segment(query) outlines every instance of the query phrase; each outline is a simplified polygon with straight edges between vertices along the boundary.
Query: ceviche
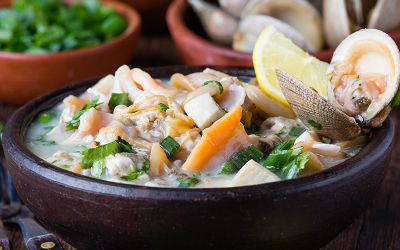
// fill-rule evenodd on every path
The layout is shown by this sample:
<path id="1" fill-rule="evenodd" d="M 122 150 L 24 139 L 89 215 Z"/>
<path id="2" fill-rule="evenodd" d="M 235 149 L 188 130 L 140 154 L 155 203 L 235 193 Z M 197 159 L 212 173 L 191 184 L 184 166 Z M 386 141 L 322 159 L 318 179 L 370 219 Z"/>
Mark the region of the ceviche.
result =
<path id="1" fill-rule="evenodd" d="M 365 33 L 369 31 L 360 31 L 364 43 L 359 42 L 357 32 L 350 37 L 350 46 L 337 48 L 341 55 L 335 53 L 333 62 L 328 69 L 331 80 L 328 84 L 328 100 L 285 71 L 276 68 L 277 79 L 282 92 L 290 106 L 266 95 L 255 78 L 228 75 L 210 68 L 186 75 L 177 72 L 168 79 L 153 79 L 151 75 L 138 68 L 130 69 L 127 65 L 122 66 L 112 75 L 106 76 L 80 96 L 69 95 L 59 105 L 43 112 L 32 122 L 25 137 L 25 143 L 30 150 L 53 165 L 80 174 L 110 181 L 157 187 L 207 188 L 251 185 L 295 178 L 329 168 L 357 154 L 368 143 L 374 128 L 380 126 L 397 99 L 398 77 L 398 54 L 388 54 L 378 46 L 387 43 L 371 39 L 368 45 Z M 371 67 L 368 63 L 374 65 L 379 58 L 390 68 Z M 373 32 L 366 35 L 382 35 Z M 370 61 L 375 54 L 378 59 Z M 357 58 L 350 51 L 355 51 Z"/>

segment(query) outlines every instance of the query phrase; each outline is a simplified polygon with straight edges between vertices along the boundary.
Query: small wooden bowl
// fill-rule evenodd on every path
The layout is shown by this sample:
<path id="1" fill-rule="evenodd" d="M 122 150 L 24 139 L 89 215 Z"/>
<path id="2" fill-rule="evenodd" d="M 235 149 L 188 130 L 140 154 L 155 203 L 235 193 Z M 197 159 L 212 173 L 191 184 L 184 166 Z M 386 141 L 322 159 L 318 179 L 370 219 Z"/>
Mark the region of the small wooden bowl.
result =
<path id="1" fill-rule="evenodd" d="M 128 22 L 128 27 L 124 33 L 110 41 L 91 47 L 45 54 L 31 54 L 0 51 L 0 99 L 11 104 L 21 105 L 42 94 L 66 84 L 96 76 L 114 72 L 121 65 L 129 63 L 135 49 L 140 33 L 141 20 L 139 15 L 134 9 L 123 3 L 112 1 L 104 1 L 104 4 L 109 5 L 116 9 Z M 0 1 L 0 8 L 10 6 L 11 0 Z"/>
<path id="2" fill-rule="evenodd" d="M 170 32 L 182 58 L 186 64 L 193 65 L 204 65 L 208 64 L 215 65 L 228 65 L 253 66 L 252 57 L 251 53 L 238 52 L 228 47 L 220 45 L 205 38 L 206 36 L 199 22 L 187 1 L 188 0 L 174 0 L 167 12 L 167 22 Z M 329 49 L 310 54 L 323 61 L 330 63 L 334 50 L 335 49 Z M 398 46 L 400 46 L 400 28 L 388 34 L 394 39 Z M 186 26 L 191 23 L 190 27 Z"/>
<path id="3" fill-rule="evenodd" d="M 286 181 L 231 188 L 189 189 L 148 187 L 109 182 L 73 173 L 55 166 L 44 161 L 29 151 L 23 143 L 23 138 L 30 121 L 40 112 L 58 103 L 69 94 L 79 94 L 95 84 L 100 78 L 94 78 L 65 86 L 34 99 L 16 112 L 6 126 L 3 136 L 6 159 L 15 186 L 23 201 L 41 223 L 77 249 L 279 249 L 318 249 L 330 241 L 346 228 L 362 213 L 372 200 L 379 189 L 389 165 L 394 139 L 394 127 L 389 117 L 375 133 L 371 141 L 360 153 L 340 164 L 312 175 Z M 177 72 L 187 74 L 204 70 L 205 66 L 174 66 L 144 70 L 156 78 L 166 78 Z M 216 66 L 212 68 L 236 76 L 255 77 L 253 68 Z"/>

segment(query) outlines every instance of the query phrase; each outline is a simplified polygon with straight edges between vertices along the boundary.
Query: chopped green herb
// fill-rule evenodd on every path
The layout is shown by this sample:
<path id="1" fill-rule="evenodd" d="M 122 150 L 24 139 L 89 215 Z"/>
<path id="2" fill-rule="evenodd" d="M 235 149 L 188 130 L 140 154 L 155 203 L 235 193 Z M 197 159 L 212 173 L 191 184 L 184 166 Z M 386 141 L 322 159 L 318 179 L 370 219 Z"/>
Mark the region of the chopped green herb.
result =
<path id="1" fill-rule="evenodd" d="M 353 83 L 350 85 L 353 86 L 355 82 L 359 81 L 359 74 L 354 82 L 353 80 Z"/>
<path id="2" fill-rule="evenodd" d="M 392 108 L 399 105 L 400 103 L 400 87 L 397 91 L 397 92 L 391 104 L 391 106 Z"/>
<path id="3" fill-rule="evenodd" d="M 168 106 L 162 103 L 160 103 L 155 106 L 155 107 L 161 110 L 162 111 L 166 112 L 169 108 Z"/>
<path id="4" fill-rule="evenodd" d="M 122 152 L 133 153 L 137 153 L 137 152 L 134 148 L 134 147 L 124 140 L 119 137 L 118 136 L 118 140 L 117 141 L 122 151 Z"/>
<path id="5" fill-rule="evenodd" d="M 51 126 L 49 127 L 45 127 L 46 132 L 38 137 L 35 141 L 42 142 L 42 145 L 51 145 L 57 143 L 53 140 L 51 140 L 49 141 L 43 138 L 55 127 L 51 127 Z"/>
<path id="6" fill-rule="evenodd" d="M 4 128 L 4 124 L 0 121 L 0 134 L 3 132 Z"/>
<path id="7" fill-rule="evenodd" d="M 194 177 L 200 177 L 202 173 L 200 172 L 196 172 L 198 173 L 194 173 L 193 176 Z"/>
<path id="8" fill-rule="evenodd" d="M 121 152 L 121 149 L 117 141 L 116 141 L 103 145 L 101 145 L 95 148 L 90 148 L 81 153 L 85 155 L 80 159 L 79 163 L 81 163 L 81 168 L 84 169 L 91 168 L 92 174 L 92 176 L 99 178 L 101 178 L 101 176 L 103 172 L 103 170 L 106 166 L 106 157 L 110 155 L 114 155 Z"/>
<path id="9" fill-rule="evenodd" d="M 261 137 L 261 135 L 259 134 L 255 134 L 255 136 L 257 136 Z"/>
<path id="10" fill-rule="evenodd" d="M 51 121 L 55 116 L 55 114 L 53 113 L 44 113 L 40 115 L 38 120 L 39 122 L 45 124 L 43 123 L 47 123 Z"/>
<path id="11" fill-rule="evenodd" d="M 298 127 L 294 127 L 289 131 L 288 135 L 298 137 L 306 131 L 306 129 Z"/>
<path id="12" fill-rule="evenodd" d="M 164 140 L 159 143 L 159 144 L 161 147 L 165 152 L 168 158 L 169 159 L 170 159 L 172 155 L 175 151 L 179 149 L 180 145 L 170 136 L 167 136 Z"/>
<path id="13" fill-rule="evenodd" d="M 224 90 L 222 84 L 218 81 L 210 80 L 212 81 L 208 81 L 204 82 L 205 83 L 201 86 L 207 86 L 205 85 L 211 84 L 215 85 L 219 88 L 220 92 L 220 94 L 222 94 Z"/>
<path id="14" fill-rule="evenodd" d="M 225 109 L 221 109 L 226 113 L 227 113 L 229 112 Z"/>
<path id="15" fill-rule="evenodd" d="M 281 134 L 282 132 L 283 134 L 283 132 L 286 128 L 286 126 L 283 126 L 280 131 L 279 130 L 276 134 L 275 132 L 274 135 L 278 135 L 277 136 Z"/>
<path id="16" fill-rule="evenodd" d="M 54 161 L 50 163 L 53 164 L 57 162 L 57 160 L 54 160 Z"/>
<path id="17" fill-rule="evenodd" d="M 316 122 L 312 120 L 308 120 L 308 122 L 310 125 L 318 130 L 321 130 L 322 129 L 322 125 L 321 124 Z"/>
<path id="18" fill-rule="evenodd" d="M 310 153 L 305 152 L 300 154 L 293 159 L 286 165 L 282 168 L 281 172 L 281 176 L 285 179 L 290 179 L 295 178 L 301 169 L 304 169 L 304 165 L 309 161 L 308 157 L 310 156 Z"/>
<path id="19" fill-rule="evenodd" d="M 112 94 L 109 101 L 108 105 L 111 111 L 113 111 L 114 110 L 116 106 L 121 105 L 129 106 L 133 103 L 129 100 L 129 93 L 112 93 Z"/>
<path id="20" fill-rule="evenodd" d="M 357 154 L 358 153 L 364 148 L 358 148 L 357 150 Z"/>
<path id="21" fill-rule="evenodd" d="M 248 161 L 252 159 L 257 162 L 261 161 L 261 160 L 264 155 L 262 152 L 253 145 L 251 145 L 241 150 L 234 154 L 228 161 L 224 163 L 222 168 L 220 172 L 217 174 L 231 174 L 236 172 L 240 170 Z"/>
<path id="22" fill-rule="evenodd" d="M 56 51 L 67 50 L 91 46 L 110 40 L 122 33 L 127 27 L 127 23 L 112 7 L 103 5 L 100 1 L 94 0 L 73 1 L 70 5 L 61 0 L 13 0 L 11 7 L 0 8 L 0 50 L 12 52 L 39 53 L 58 52 Z"/>
<path id="23" fill-rule="evenodd" d="M 70 165 L 60 165 L 64 168 L 70 168 L 72 166 Z"/>
<path id="24" fill-rule="evenodd" d="M 211 176 L 211 174 L 209 173 L 207 174 L 205 175 L 207 176 Z"/>
<path id="25" fill-rule="evenodd" d="M 177 186 L 180 188 L 188 188 L 196 186 L 199 182 L 200 184 L 200 180 L 194 177 L 187 177 L 185 178 L 177 178 L 177 182 L 178 181 L 181 183 Z"/>
<path id="26" fill-rule="evenodd" d="M 128 170 L 129 173 L 133 173 L 132 174 L 125 176 L 124 176 L 120 178 L 126 181 L 131 181 L 136 179 L 141 175 L 145 173 L 149 170 L 150 166 L 150 163 L 148 159 L 146 159 L 143 164 L 142 168 L 136 172 L 135 172 L 133 163 L 131 166 Z"/>
<path id="27" fill-rule="evenodd" d="M 91 108 L 94 108 L 102 104 L 103 103 L 97 103 L 100 97 L 98 94 L 90 103 L 83 106 L 81 110 L 77 111 L 72 118 L 72 120 L 66 123 L 66 131 L 69 131 L 80 127 L 76 124 L 80 122 L 80 117 L 87 111 Z"/>

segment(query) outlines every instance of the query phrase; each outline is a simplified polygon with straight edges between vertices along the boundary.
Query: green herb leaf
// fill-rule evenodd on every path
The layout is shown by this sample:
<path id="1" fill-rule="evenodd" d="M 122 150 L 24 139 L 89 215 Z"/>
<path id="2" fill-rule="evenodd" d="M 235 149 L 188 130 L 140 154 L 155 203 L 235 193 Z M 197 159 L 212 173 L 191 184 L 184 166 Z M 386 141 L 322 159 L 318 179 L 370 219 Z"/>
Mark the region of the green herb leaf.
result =
<path id="1" fill-rule="evenodd" d="M 83 106 L 81 110 L 77 111 L 72 118 L 72 120 L 66 123 L 66 131 L 69 131 L 75 129 L 79 127 L 80 126 L 76 124 L 80 122 L 80 117 L 87 111 L 91 108 L 94 108 L 102 104 L 103 103 L 97 103 L 100 97 L 98 94 L 90 103 Z"/>
<path id="2" fill-rule="evenodd" d="M 200 183 L 200 180 L 194 177 L 188 177 L 184 178 L 179 178 L 176 180 L 180 182 L 181 183 L 177 186 L 180 188 L 188 188 L 193 187 Z"/>
<path id="3" fill-rule="evenodd" d="M 226 113 L 227 113 L 229 112 L 225 109 L 221 109 Z"/>
<path id="4" fill-rule="evenodd" d="M 364 148 L 358 148 L 357 150 L 357 154 L 358 153 Z"/>
<path id="5" fill-rule="evenodd" d="M 218 81 L 210 80 L 212 81 L 207 81 L 201 86 L 207 86 L 205 85 L 211 84 L 215 85 L 219 88 L 220 92 L 220 94 L 222 94 L 224 90 L 222 84 Z"/>
<path id="6" fill-rule="evenodd" d="M 70 168 L 72 166 L 70 165 L 60 165 L 64 168 Z"/>
<path id="7" fill-rule="evenodd" d="M 159 144 L 161 147 L 165 152 L 168 158 L 169 159 L 170 159 L 172 155 L 175 151 L 179 149 L 180 145 L 170 136 L 167 136 L 164 140 L 159 143 Z"/>
<path id="8" fill-rule="evenodd" d="M 132 104 L 130 100 L 129 99 L 129 93 L 112 93 L 112 94 L 109 101 L 108 105 L 111 111 L 113 111 L 114 110 L 116 106 L 121 105 L 129 106 Z"/>
<path id="9" fill-rule="evenodd" d="M 0 134 L 3 132 L 4 128 L 4 124 L 0 121 Z"/>
<path id="10" fill-rule="evenodd" d="M 54 160 L 54 161 L 50 163 L 53 164 L 57 162 L 57 160 Z"/>
<path id="11" fill-rule="evenodd" d="M 194 177 L 200 177 L 202 173 L 200 172 L 196 172 L 198 173 L 194 173 L 193 176 Z"/>
<path id="12" fill-rule="evenodd" d="M 392 108 L 398 106 L 400 103 L 400 87 L 397 91 L 397 92 L 391 104 L 391 106 Z"/>
<path id="13" fill-rule="evenodd" d="M 166 112 L 169 108 L 168 106 L 162 103 L 160 103 L 155 106 L 155 107 L 161 110 L 162 111 Z"/>
<path id="14" fill-rule="evenodd" d="M 92 167 L 92 175 L 99 178 L 101 177 L 102 170 L 105 168 L 105 164 L 103 160 L 105 161 L 106 157 L 110 155 L 114 155 L 121 152 L 121 149 L 117 141 L 116 141 L 103 145 L 101 145 L 95 148 L 90 148 L 81 153 L 85 155 L 80 159 L 79 163 L 81 163 L 81 167 L 82 169 L 86 169 Z M 98 168 L 100 169 L 96 170 L 96 174 L 93 175 L 93 167 Z M 96 163 L 96 166 L 93 165 Z"/>
<path id="15" fill-rule="evenodd" d="M 261 160 L 264 155 L 264 154 L 253 145 L 251 145 L 241 150 L 234 154 L 228 161 L 224 163 L 222 168 L 220 172 L 217 174 L 230 174 L 235 173 L 241 169 L 248 161 L 252 159 L 257 162 L 261 161 Z"/>
<path id="16" fill-rule="evenodd" d="M 118 137 L 117 141 L 122 151 L 122 152 L 133 153 L 137 153 L 137 152 L 134 147 L 124 140 L 119 137 Z"/>
<path id="17" fill-rule="evenodd" d="M 129 175 L 121 177 L 121 179 L 122 179 L 126 181 L 131 181 L 136 179 L 141 175 L 145 173 L 144 171 L 140 171 L 133 173 Z"/>
<path id="18" fill-rule="evenodd" d="M 295 178 L 301 169 L 304 169 L 304 165 L 309 161 L 308 156 L 309 158 L 310 154 L 306 152 L 300 154 L 295 158 L 288 163 L 287 165 L 282 168 L 281 176 L 285 179 L 290 179 Z"/>
<path id="19" fill-rule="evenodd" d="M 288 135 L 298 137 L 306 131 L 306 129 L 298 127 L 294 127 L 289 131 Z"/>
<path id="20" fill-rule="evenodd" d="M 134 171 L 134 166 L 132 165 L 128 170 L 129 173 L 133 173 L 129 175 L 121 177 L 123 180 L 127 181 L 131 181 L 136 179 L 141 175 L 145 173 L 149 170 L 150 166 L 150 163 L 148 159 L 146 159 L 143 164 L 142 168 L 138 171 L 136 172 Z M 132 168 L 133 170 L 131 170 Z"/>
<path id="21" fill-rule="evenodd" d="M 282 132 L 283 134 L 283 132 L 286 128 L 286 126 L 283 126 L 280 131 L 279 130 L 276 134 L 275 132 L 274 135 L 278 135 L 277 136 L 281 134 Z"/>
<path id="22" fill-rule="evenodd" d="M 55 116 L 55 114 L 53 113 L 44 113 L 40 115 L 38 121 L 43 124 L 46 123 L 50 122 Z"/>
<path id="23" fill-rule="evenodd" d="M 353 83 L 350 85 L 353 86 L 354 84 L 355 83 L 358 81 L 359 81 L 359 74 L 354 82 L 353 80 Z"/>
<path id="24" fill-rule="evenodd" d="M 310 125 L 318 130 L 321 130 L 322 129 L 322 125 L 321 124 L 316 122 L 312 120 L 308 120 L 308 122 Z"/>

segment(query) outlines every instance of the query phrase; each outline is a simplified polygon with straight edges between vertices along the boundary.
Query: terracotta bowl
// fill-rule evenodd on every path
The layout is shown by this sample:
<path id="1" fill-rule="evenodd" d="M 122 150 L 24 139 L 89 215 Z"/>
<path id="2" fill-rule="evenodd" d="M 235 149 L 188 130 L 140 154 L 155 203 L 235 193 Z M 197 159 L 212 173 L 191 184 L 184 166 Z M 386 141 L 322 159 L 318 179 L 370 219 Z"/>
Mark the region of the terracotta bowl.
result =
<path id="1" fill-rule="evenodd" d="M 124 2 L 135 8 L 140 14 L 142 18 L 143 30 L 149 30 L 162 29 L 160 28 L 166 29 L 167 27 L 165 19 L 166 12 L 168 7 L 173 0 L 121 0 L 119 1 Z"/>
<path id="2" fill-rule="evenodd" d="M 141 22 L 139 14 L 132 8 L 122 3 L 114 1 L 104 1 L 104 4 L 114 7 L 128 22 L 128 28 L 124 33 L 112 40 L 93 47 L 45 54 L 31 54 L 0 51 L 0 99 L 11 104 L 21 105 L 42 94 L 72 82 L 96 76 L 114 72 L 120 65 L 129 63 L 134 52 L 139 35 Z M 11 4 L 10 0 L 0 1 L 0 7 L 5 7 Z"/>
<path id="3" fill-rule="evenodd" d="M 41 223 L 77 249 L 185 249 L 318 249 L 330 241 L 351 224 L 365 209 L 376 194 L 385 175 L 393 149 L 394 129 L 392 121 L 389 117 L 376 132 L 370 143 L 354 157 L 334 167 L 309 176 L 286 181 L 234 188 L 196 189 L 162 188 L 129 185 L 104 181 L 76 174 L 47 163 L 30 152 L 23 144 L 23 139 L 30 122 L 41 111 L 58 103 L 69 94 L 80 94 L 100 79 L 94 78 L 65 86 L 41 96 L 26 104 L 15 113 L 6 126 L 3 136 L 3 144 L 6 151 L 6 160 L 17 190 L 21 198 Z M 206 67 L 200 66 L 177 66 L 160 68 L 144 69 L 154 77 L 159 78 L 169 77 L 176 72 L 185 74 L 201 71 Z M 215 68 L 231 75 L 246 77 L 254 77 L 254 69 L 247 67 L 232 67 L 216 66 Z"/>
<path id="4" fill-rule="evenodd" d="M 252 55 L 253 54 L 235 51 L 229 47 L 220 45 L 207 39 L 207 36 L 202 28 L 200 23 L 195 14 L 186 0 L 174 0 L 167 12 L 167 23 L 171 34 L 182 58 L 186 64 L 193 65 L 203 65 L 207 64 L 216 65 L 228 65 L 253 66 Z M 309 53 L 312 55 L 323 61 L 330 63 L 334 50 L 333 48 L 315 53 Z M 394 39 L 398 46 L 400 46 L 400 28 L 388 34 Z"/>

